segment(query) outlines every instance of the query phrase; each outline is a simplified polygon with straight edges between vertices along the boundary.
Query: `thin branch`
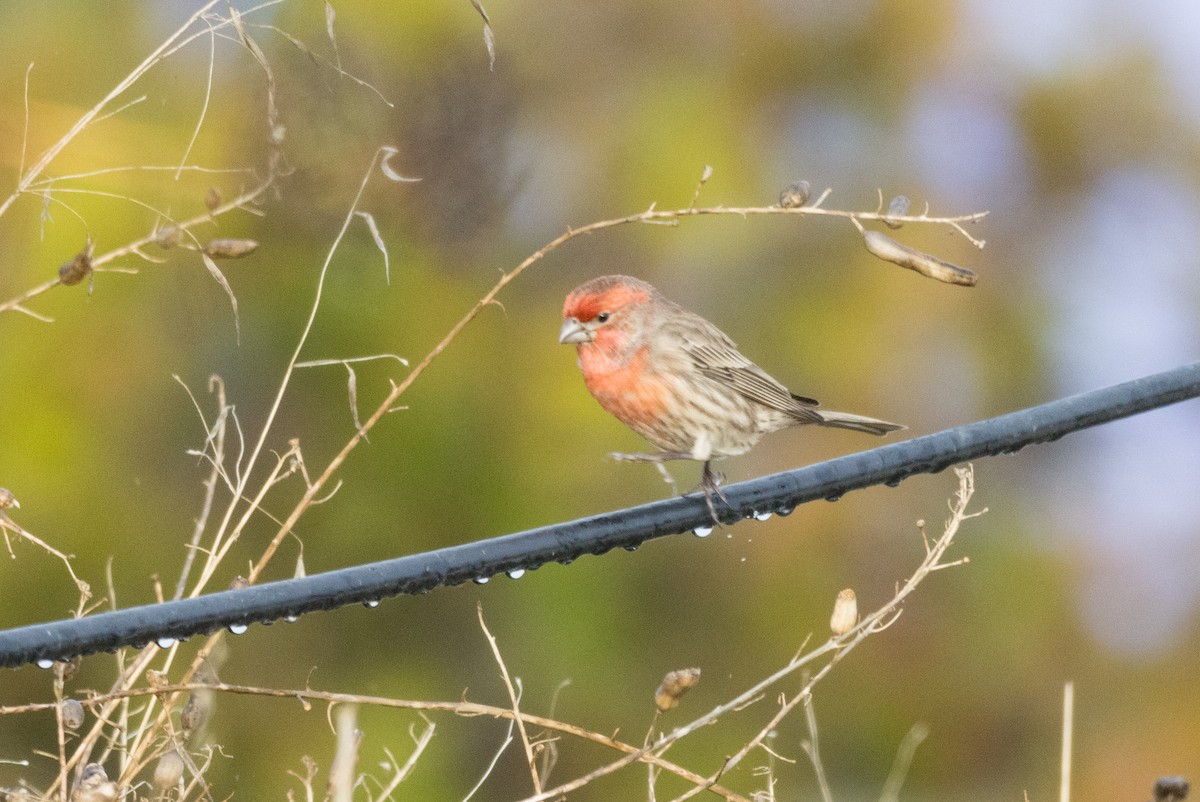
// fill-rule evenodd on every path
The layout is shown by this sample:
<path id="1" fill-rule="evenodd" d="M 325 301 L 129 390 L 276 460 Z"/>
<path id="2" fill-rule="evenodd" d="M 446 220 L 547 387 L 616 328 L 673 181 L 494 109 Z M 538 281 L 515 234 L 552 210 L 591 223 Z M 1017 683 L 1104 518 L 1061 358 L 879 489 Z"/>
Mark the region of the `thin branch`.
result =
<path id="1" fill-rule="evenodd" d="M 163 696 L 205 690 L 214 692 L 334 704 L 350 704 L 431 712 L 444 712 L 467 718 L 483 716 L 511 721 L 516 715 L 511 708 L 464 701 L 454 702 L 422 701 L 302 689 L 279 689 L 223 683 L 190 682 L 165 685 L 155 688 L 130 688 L 98 695 L 81 701 L 86 707 L 100 707 L 102 711 L 122 700 L 159 695 Z M 559 732 L 626 753 L 639 753 L 637 761 L 652 764 L 691 783 L 708 782 L 704 777 L 667 760 L 610 736 L 557 720 L 522 712 L 518 714 L 525 725 Z M 24 705 L 0 707 L 0 716 L 52 711 L 53 703 L 32 703 Z M 745 796 L 714 783 L 709 789 L 733 802 L 750 802 Z"/>
<path id="2" fill-rule="evenodd" d="M 477 602 L 477 614 L 480 626 L 486 637 L 494 657 L 499 667 L 512 707 L 516 724 L 525 753 L 535 792 L 539 794 L 542 790 L 542 784 L 538 773 L 536 757 L 520 714 L 519 699 L 495 638 L 487 627 L 484 618 L 482 610 L 482 602 Z"/>
<path id="3" fill-rule="evenodd" d="M 83 131 L 112 101 L 123 93 L 164 57 L 195 22 L 209 12 L 221 0 L 209 0 L 189 17 L 181 26 L 153 51 L 98 103 L 80 117 L 68 132 L 42 154 L 38 161 L 27 170 L 22 172 L 16 190 L 0 203 L 0 217 L 4 214 L 11 205 L 79 133 Z"/>
<path id="4" fill-rule="evenodd" d="M 959 481 L 951 519 L 947 522 L 943 533 L 931 546 L 915 572 L 896 592 L 891 600 L 844 634 L 833 638 L 804 655 L 794 659 L 781 669 L 737 696 L 706 714 L 660 738 L 652 745 L 599 768 L 575 780 L 550 789 L 522 802 L 539 802 L 560 797 L 600 777 L 614 772 L 639 759 L 640 753 L 652 751 L 659 754 L 671 745 L 701 728 L 711 725 L 728 713 L 741 709 L 761 697 L 766 689 L 788 675 L 832 652 L 831 658 L 777 714 L 767 726 L 737 753 L 723 762 L 722 766 L 707 782 L 714 783 L 730 768 L 737 764 L 803 696 L 811 693 L 812 689 L 835 665 L 868 637 L 888 628 L 899 615 L 904 601 L 941 561 L 963 522 L 987 512 L 967 513 L 966 509 L 974 491 L 973 472 L 970 466 L 955 468 Z M 710 786 L 698 786 L 677 798 L 682 800 L 698 794 Z"/>

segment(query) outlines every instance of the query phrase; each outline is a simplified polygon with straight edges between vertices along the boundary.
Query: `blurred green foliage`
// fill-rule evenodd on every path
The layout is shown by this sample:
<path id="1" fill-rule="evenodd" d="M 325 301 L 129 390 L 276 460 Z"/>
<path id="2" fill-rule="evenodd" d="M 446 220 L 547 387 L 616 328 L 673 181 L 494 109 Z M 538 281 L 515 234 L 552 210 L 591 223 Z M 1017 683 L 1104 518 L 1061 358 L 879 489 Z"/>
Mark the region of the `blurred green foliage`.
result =
<path id="1" fill-rule="evenodd" d="M 153 601 L 155 583 L 173 589 L 202 496 L 204 428 L 176 374 L 212 418 L 208 376 L 221 375 L 247 442 L 256 440 L 314 296 L 318 272 L 376 147 L 397 146 L 395 167 L 421 183 L 372 182 L 361 206 L 377 220 L 391 257 L 391 279 L 361 219 L 335 255 L 305 360 L 389 353 L 419 360 L 504 271 L 569 227 L 646 209 L 686 207 L 704 165 L 715 167 L 701 204 L 767 205 L 796 177 L 835 189 L 826 206 L 864 211 L 900 191 L 939 215 L 994 211 L 973 233 L 989 241 L 982 253 L 945 228 L 907 226 L 896 237 L 981 273 L 977 289 L 942 286 L 870 258 L 845 220 L 781 218 L 688 220 L 678 227 L 625 227 L 573 241 L 533 267 L 460 335 L 341 469 L 338 494 L 305 515 L 268 574 L 289 577 L 300 547 L 310 573 L 453 544 L 651 500 L 668 492 L 651 467 L 610 463 L 605 453 L 642 445 L 586 395 L 569 351 L 555 344 L 561 298 L 580 280 L 606 272 L 637 273 L 716 322 L 770 372 L 831 407 L 906 422 L 916 435 L 1043 401 L 1065 390 L 1054 335 L 1058 310 L 1046 254 L 1104 176 L 1159 164 L 1197 193 L 1198 118 L 1179 99 L 1164 58 L 1141 40 L 1075 43 L 1088 57 L 1037 72 L 1001 58 L 974 2 L 488 3 L 499 50 L 490 72 L 479 18 L 468 2 L 382 3 L 339 0 L 335 53 L 318 3 L 284 3 L 246 16 L 273 69 L 287 170 L 256 216 L 235 211 L 202 228 L 206 235 L 258 239 L 256 254 L 221 266 L 239 299 L 240 343 L 227 298 L 193 253 L 176 249 L 118 261 L 137 275 L 107 272 L 27 302 L 52 324 L 15 312 L 0 313 L 0 481 L 21 499 L 20 524 L 74 558 L 76 572 L 123 607 Z M 557 717 L 637 743 L 652 719 L 654 689 L 666 670 L 699 665 L 704 681 L 659 724 L 667 729 L 713 707 L 782 665 L 811 632 L 821 640 L 837 590 L 855 587 L 863 610 L 883 603 L 923 554 L 913 521 L 940 523 L 954 480 L 933 475 L 696 538 L 682 538 L 473 586 L 314 616 L 229 638 L 220 676 L 228 682 L 507 704 L 498 673 L 474 614 L 479 600 L 532 712 L 545 712 L 560 681 Z M 1098 636 L 1081 591 L 1107 546 L 1089 535 L 1091 495 L 1055 496 L 1094 456 L 1069 442 L 978 465 L 979 504 L 992 512 L 966 526 L 958 550 L 972 562 L 929 579 L 895 626 L 851 656 L 815 692 L 824 757 L 838 799 L 877 797 L 902 736 L 917 721 L 931 726 L 906 782 L 903 799 L 1048 799 L 1056 789 L 1062 682 L 1077 681 L 1076 798 L 1141 799 L 1158 774 L 1197 774 L 1200 634 L 1190 607 L 1154 649 L 1122 651 Z M 49 168 L 54 176 L 132 165 L 178 165 L 199 125 L 188 163 L 246 173 L 121 172 L 70 182 L 112 195 L 61 195 L 43 218 L 42 196 L 23 196 L 1 219 L 0 302 L 51 278 L 91 237 L 99 254 L 144 235 L 159 222 L 150 207 L 183 217 L 201 213 L 210 186 L 228 200 L 266 169 L 266 74 L 237 42 L 219 37 L 208 103 L 208 36 L 159 65 L 123 99 L 147 98 L 84 132 Z M 0 175 L 4 188 L 191 13 L 184 3 L 54 4 L 7 2 L 0 60 Z M 334 744 L 322 712 L 275 700 L 220 697 L 208 736 L 225 751 L 208 774 L 218 797 L 281 798 L 305 753 L 327 766 Z M 266 444 L 278 452 L 299 437 L 309 471 L 319 471 L 353 433 L 343 368 L 299 371 Z M 483 772 L 504 733 L 500 722 L 439 718 L 436 738 L 406 786 L 410 798 L 460 798 Z M 0 627 L 69 616 L 77 597 L 60 563 L 23 542 L 0 565 Z M 874 445 L 847 433 L 790 431 L 722 467 L 733 481 Z M 0 716 L 0 785 L 53 780 L 51 716 Z M 775 700 L 767 699 L 673 749 L 672 759 L 707 774 L 758 730 Z M 364 766 L 407 753 L 410 713 L 362 710 Z M 815 794 L 799 717 L 779 728 L 772 747 L 798 764 L 775 763 L 779 799 Z M 0 675 L 0 705 L 51 699 L 49 673 L 29 668 Z M 359 411 L 367 413 L 406 371 L 390 360 L 358 367 Z M 259 517 L 234 550 L 214 588 L 245 572 L 277 527 Z M 479 798 L 522 798 L 529 776 L 514 745 Z M 578 799 L 644 798 L 646 777 L 636 769 L 582 790 Z M 555 779 L 564 780 L 611 756 L 565 740 Z M 87 658 L 73 689 L 109 687 L 114 660 Z M 303 490 L 295 476 L 268 496 L 264 509 L 284 516 Z M 751 790 L 763 753 L 723 781 Z M 659 798 L 685 789 L 664 776 Z M 1129 497 L 1133 514 L 1157 500 Z"/>

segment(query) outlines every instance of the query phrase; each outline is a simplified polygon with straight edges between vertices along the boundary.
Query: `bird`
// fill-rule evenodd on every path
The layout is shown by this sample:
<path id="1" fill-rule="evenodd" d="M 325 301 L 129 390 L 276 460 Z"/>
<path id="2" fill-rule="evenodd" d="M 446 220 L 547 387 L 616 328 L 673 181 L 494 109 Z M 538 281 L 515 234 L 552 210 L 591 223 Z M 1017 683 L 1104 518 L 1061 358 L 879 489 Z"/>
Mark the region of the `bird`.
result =
<path id="1" fill-rule="evenodd" d="M 713 522 L 720 524 L 713 496 L 728 504 L 712 466 L 713 460 L 746 453 L 766 434 L 794 426 L 813 425 L 846 429 L 882 436 L 906 426 L 860 415 L 820 409 L 817 400 L 793 393 L 739 351 L 734 341 L 710 321 L 664 297 L 654 286 L 636 277 L 606 274 L 583 283 L 566 295 L 558 343 L 576 346 L 579 367 L 586 386 L 600 406 L 660 450 L 654 453 L 611 453 L 613 459 L 655 463 L 669 480 L 662 463 L 673 460 L 702 461 L 701 486 Z"/>

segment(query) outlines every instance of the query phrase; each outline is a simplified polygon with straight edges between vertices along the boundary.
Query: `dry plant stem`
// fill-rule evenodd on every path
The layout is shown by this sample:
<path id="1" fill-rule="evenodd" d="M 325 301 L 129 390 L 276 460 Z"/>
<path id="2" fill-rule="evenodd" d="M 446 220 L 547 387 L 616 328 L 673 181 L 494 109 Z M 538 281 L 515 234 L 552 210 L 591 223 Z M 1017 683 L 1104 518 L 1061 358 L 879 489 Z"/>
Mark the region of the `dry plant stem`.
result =
<path id="1" fill-rule="evenodd" d="M 56 703 L 55 708 L 56 729 L 58 750 L 59 778 L 62 802 L 67 802 L 67 762 L 65 750 L 65 734 L 62 705 L 64 680 L 63 675 L 63 664 L 57 664 L 54 669 L 55 673 L 53 685 Z"/>
<path id="2" fill-rule="evenodd" d="M 247 485 L 262 452 L 303 348 L 306 343 L 320 306 L 325 279 L 333 257 L 353 220 L 359 203 L 377 164 L 390 153 L 390 149 L 384 148 L 376 152 L 321 268 L 315 297 L 307 320 L 256 442 L 238 475 L 238 480 L 232 492 L 233 501 L 229 504 L 217 529 L 214 544 L 201 575 L 189 596 L 194 598 L 202 591 L 213 574 L 218 563 L 241 533 L 242 529 L 295 451 L 296 445 L 277 461 L 275 469 L 230 534 L 230 524 L 240 500 L 245 497 Z M 302 512 L 312 504 L 322 486 L 314 483 L 308 489 L 301 501 L 281 527 L 251 570 L 248 578 L 252 583 L 257 579 Z M 223 635 L 220 631 L 209 637 L 199 650 L 184 676 L 185 681 L 193 676 L 198 668 L 216 647 Z M 176 699 L 163 696 L 164 702 L 154 724 L 145 731 L 157 733 L 163 726 Z M 145 738 L 129 752 L 131 765 L 145 760 L 145 752 L 151 741 Z M 158 651 L 156 646 L 148 646 L 141 654 L 152 655 Z"/>
<path id="3" fill-rule="evenodd" d="M 0 531 L 5 532 L 12 531 L 15 535 L 32 543 L 58 559 L 62 562 L 80 593 L 80 604 L 75 615 L 82 615 L 87 601 L 92 597 L 90 586 L 76 575 L 71 565 L 69 556 L 52 547 L 47 543 L 26 530 L 10 518 L 4 511 L 0 511 Z M 10 544 L 8 552 L 13 553 Z M 5 536 L 7 542 L 7 534 Z"/>
<path id="4" fill-rule="evenodd" d="M 692 208 L 669 211 L 650 210 L 620 218 L 592 223 L 566 232 L 545 245 L 501 277 L 392 390 L 317 477 L 308 486 L 303 496 L 280 526 L 267 549 L 250 571 L 250 581 L 257 580 L 272 555 L 303 514 L 315 501 L 351 452 L 381 418 L 394 408 L 397 400 L 483 309 L 495 302 L 500 292 L 527 269 L 555 249 L 576 237 L 631 223 L 671 223 L 688 216 L 731 214 L 745 217 L 756 214 L 803 214 L 871 220 L 883 218 L 882 214 L 848 212 L 807 207 L 788 209 L 777 207 L 723 207 Z M 301 352 L 305 345 L 320 305 L 324 283 L 331 261 L 356 214 L 360 200 L 381 156 L 390 155 L 390 149 L 382 149 L 376 153 L 322 266 L 314 301 L 294 352 L 289 362 L 259 436 L 239 475 L 239 479 L 232 495 L 235 501 L 229 505 L 217 529 L 218 539 L 228 532 L 239 500 L 246 497 L 245 489 L 268 437 Z M 690 779 L 694 776 L 648 752 L 621 744 L 612 739 L 603 739 L 609 745 L 635 755 L 628 762 L 639 760 L 651 762 Z M 141 675 L 159 649 L 151 645 L 143 650 L 114 687 L 127 688 L 134 677 Z M 946 224 L 961 230 L 960 223 L 979 220 L 982 214 L 937 219 L 926 215 L 888 218 L 904 222 Z M 185 675 L 186 681 L 220 641 L 222 633 L 216 633 L 202 646 Z M 91 749 L 99 737 L 104 725 L 98 721 L 85 737 L 84 746 L 72 757 L 72 764 Z M 122 255 L 139 252 L 139 248 L 154 241 L 153 235 L 104 255 L 109 259 Z M 265 191 L 270 179 L 265 183 L 221 208 L 233 208 L 247 203 Z M 164 703 L 153 726 L 144 728 L 142 732 L 157 732 L 162 727 L 173 701 L 164 695 Z M 129 754 L 131 767 L 143 759 L 151 739 L 145 737 Z M 15 307 L 32 295 L 28 293 L 15 301 L 0 305 L 0 312 Z M 197 595 L 212 575 L 211 570 L 193 588 L 192 595 Z M 241 525 L 224 540 L 225 549 L 236 537 Z M 678 731 L 667 738 L 667 745 L 687 733 Z M 208 214 L 180 225 L 185 226 L 209 219 Z M 520 713 L 521 721 L 547 724 Z M 259 495 L 246 515 L 258 507 Z M 711 789 L 725 794 L 724 789 L 712 784 Z M 817 651 L 822 655 L 836 646 Z M 808 663 L 814 656 L 796 664 Z M 727 796 L 732 799 L 741 799 L 737 795 Z M 118 697 L 110 696 L 112 705 Z"/>
<path id="5" fill-rule="evenodd" d="M 885 783 L 880 798 L 880 802 L 898 802 L 900 791 L 916 750 L 929 734 L 929 728 L 924 723 L 917 723 L 912 726 L 901 742 Z"/>
<path id="6" fill-rule="evenodd" d="M 330 779 L 332 802 L 352 802 L 354 785 L 358 764 L 357 709 L 354 704 L 339 706 L 336 721 L 336 751 L 330 770 Z"/>
<path id="7" fill-rule="evenodd" d="M 1069 681 L 1064 684 L 1062 738 L 1060 776 L 1060 802 L 1069 802 L 1070 795 L 1073 729 L 1074 685 L 1073 681 Z"/>
<path id="8" fill-rule="evenodd" d="M 220 0 L 210 0 L 195 12 L 171 35 L 99 102 L 81 117 L 66 134 L 42 154 L 38 161 L 20 176 L 17 189 L 0 204 L 0 217 L 4 214 L 11 205 L 48 166 L 74 138 L 90 125 L 107 106 L 135 83 L 169 51 L 196 21 L 201 18 L 220 2 Z"/>
<path id="9" fill-rule="evenodd" d="M 667 211 L 650 210 L 569 230 L 545 245 L 501 277 L 391 391 L 311 484 L 277 531 L 266 551 L 253 567 L 248 578 L 255 582 L 276 549 L 315 500 L 350 453 L 433 361 L 484 308 L 492 304 L 501 291 L 527 269 L 555 249 L 576 237 L 627 224 L 641 222 L 672 221 L 685 216 L 732 214 L 743 216 L 754 214 L 815 214 L 863 219 L 883 219 L 879 214 L 845 212 L 807 207 L 792 210 L 775 207 L 716 207 Z M 380 159 L 391 152 L 382 148 L 375 155 L 322 266 L 313 305 L 256 443 L 247 462 L 234 496 L 241 499 L 247 481 L 263 448 L 319 309 L 324 283 L 331 261 L 355 216 L 363 193 Z M 223 633 L 215 633 L 200 649 L 184 679 L 189 679 L 219 641 Z M 933 218 L 925 216 L 898 218 L 906 222 L 928 222 L 950 224 L 981 219 L 983 213 L 952 218 Z M 840 646 L 833 642 L 785 670 L 782 675 Z M 647 750 L 634 750 L 641 753 L 614 763 L 612 770 L 647 757 Z M 232 503 L 218 529 L 218 533 L 227 531 L 235 507 Z M 688 733 L 678 731 L 669 737 L 668 744 Z M 170 710 L 165 705 L 159 716 L 159 725 Z M 843 636 L 843 641 L 861 630 L 861 626 Z M 534 798 L 549 798 L 547 794 L 557 795 L 557 789 Z M 193 596 L 202 590 L 202 581 L 193 589 Z"/>
<path id="10" fill-rule="evenodd" d="M 228 409 L 224 383 L 219 377 L 214 376 L 209 379 L 209 390 L 217 395 L 218 415 L 212 427 L 207 429 L 206 446 L 211 443 L 212 455 L 212 470 L 208 478 L 203 482 L 204 492 L 200 515 L 196 520 L 189 546 L 185 550 L 184 563 L 172 598 L 178 600 L 183 596 L 200 541 L 206 528 L 215 496 L 215 492 L 225 458 L 225 443 Z"/>
<path id="11" fill-rule="evenodd" d="M 382 417 L 392 410 L 397 401 L 432 362 L 484 308 L 494 303 L 500 292 L 527 269 L 557 248 L 576 237 L 632 223 L 674 222 L 683 217 L 727 214 L 741 216 L 772 214 L 813 215 L 839 217 L 855 220 L 881 220 L 885 217 L 894 222 L 929 223 L 950 225 L 961 231 L 960 223 L 977 221 L 988 213 L 984 212 L 954 217 L 904 216 L 889 216 L 879 213 L 839 211 L 810 207 L 793 208 L 771 207 L 719 207 L 691 208 L 663 211 L 657 211 L 652 207 L 646 211 L 620 218 L 596 222 L 568 231 L 546 244 L 500 278 L 492 287 L 413 368 L 405 378 L 392 390 L 319 475 L 282 525 L 276 538 L 281 539 L 291 529 L 352 451 Z M 321 274 L 322 282 L 330 259 L 353 215 L 362 192 L 361 187 L 342 230 L 330 251 Z M 285 387 L 299 352 L 299 346 L 283 382 Z M 272 419 L 282 395 L 282 387 L 267 423 Z M 301 346 L 313 321 L 311 317 L 300 342 Z M 314 304 L 312 316 L 317 312 Z"/>
<path id="12" fill-rule="evenodd" d="M 513 730 L 516 722 L 510 719 L 504 737 L 499 746 L 495 751 L 490 761 L 479 778 L 463 798 L 462 802 L 469 802 L 479 791 L 494 771 L 496 766 L 501 758 L 513 741 Z"/>
<path id="13" fill-rule="evenodd" d="M 495 638 L 487 627 L 483 615 L 481 602 L 477 602 L 477 613 L 480 626 L 486 637 L 499 668 L 512 705 L 513 717 L 517 727 L 524 750 L 531 775 L 535 793 L 540 793 L 542 789 L 542 784 L 538 774 L 536 758 L 521 716 L 519 706 L 519 697 L 511 679 Z"/>
<path id="14" fill-rule="evenodd" d="M 185 232 L 198 225 L 209 222 L 214 218 L 238 208 L 252 210 L 251 205 L 259 199 L 273 183 L 274 178 L 269 176 L 250 190 L 244 192 L 213 210 L 173 224 L 177 228 Z M 142 252 L 143 247 L 156 244 L 158 235 L 156 231 L 120 247 L 94 257 L 92 261 L 93 268 L 100 267 L 122 257 L 133 255 L 148 259 Z M 0 303 L 0 313 L 20 310 L 24 303 L 60 285 L 61 281 L 56 277 L 40 284 L 11 299 Z"/>
<path id="15" fill-rule="evenodd" d="M 400 783 L 404 781 L 414 768 L 416 763 L 431 741 L 436 729 L 435 725 L 428 717 L 421 716 L 425 721 L 426 726 L 418 736 L 414 736 L 415 747 L 403 765 L 398 767 L 387 784 L 382 787 L 378 795 L 378 799 L 388 799 Z M 386 751 L 393 766 L 397 763 L 391 753 Z"/>
<path id="16" fill-rule="evenodd" d="M 805 693 L 798 698 L 802 698 L 805 712 L 806 723 L 810 734 L 810 739 L 805 750 L 808 754 L 812 763 L 823 802 L 833 802 L 831 790 L 826 777 L 823 764 L 820 757 L 817 723 L 813 706 L 811 694 Z"/>
<path id="17" fill-rule="evenodd" d="M 336 704 L 353 704 L 430 712 L 443 712 L 465 717 L 485 716 L 498 719 L 513 720 L 516 716 L 511 708 L 463 701 L 443 702 L 408 700 L 306 689 L 278 689 L 222 683 L 178 683 L 153 689 L 144 687 L 120 690 L 80 700 L 86 707 L 107 707 L 123 700 L 158 695 L 172 695 L 205 690 L 233 694 Z M 609 736 L 553 719 L 522 712 L 519 716 L 527 726 L 538 727 L 566 734 L 626 753 L 641 753 L 637 760 L 651 764 L 693 783 L 709 782 L 706 778 L 653 754 Z M 0 707 L 0 716 L 52 710 L 53 704 L 44 702 L 17 706 Z M 735 802 L 750 802 L 747 798 L 719 785 L 711 785 L 710 790 Z"/>
<path id="18" fill-rule="evenodd" d="M 932 544 L 926 544 L 926 556 L 913 574 L 897 591 L 891 600 L 842 636 L 835 637 L 806 654 L 795 658 L 779 671 L 708 713 L 660 738 L 655 744 L 638 752 L 654 751 L 660 755 L 674 743 L 702 727 L 715 723 L 721 716 L 744 707 L 756 700 L 770 686 L 804 666 L 831 652 L 833 656 L 805 685 L 793 699 L 782 707 L 780 713 L 790 712 L 798 700 L 811 693 L 812 688 L 843 658 L 868 637 L 889 627 L 902 612 L 902 603 L 930 573 L 957 563 L 945 563 L 941 561 L 963 522 L 986 513 L 986 509 L 975 513 L 967 513 L 966 509 L 974 491 L 973 468 L 969 465 L 955 470 L 959 480 L 959 487 L 942 535 Z M 640 758 L 639 753 L 631 753 L 578 779 L 551 789 L 523 802 L 537 802 L 562 796 L 600 777 L 618 770 Z M 708 779 L 715 783 L 725 771 L 737 764 L 754 746 L 761 742 L 782 716 L 778 714 L 743 749 L 725 761 L 720 769 Z M 686 799 L 706 789 L 697 787 L 678 798 Z"/>

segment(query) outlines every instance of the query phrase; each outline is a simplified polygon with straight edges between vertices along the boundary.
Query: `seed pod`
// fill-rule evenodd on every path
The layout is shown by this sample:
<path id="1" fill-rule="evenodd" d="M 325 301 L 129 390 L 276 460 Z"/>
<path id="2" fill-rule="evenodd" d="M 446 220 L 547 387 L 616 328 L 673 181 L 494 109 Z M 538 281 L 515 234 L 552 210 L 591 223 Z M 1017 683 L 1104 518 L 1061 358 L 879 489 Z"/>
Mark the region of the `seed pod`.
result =
<path id="1" fill-rule="evenodd" d="M 831 630 L 835 636 L 840 636 L 851 630 L 858 622 L 857 602 L 855 592 L 849 588 L 845 588 L 837 596 L 830 622 Z"/>
<path id="2" fill-rule="evenodd" d="M 908 197 L 904 195 L 897 195 L 891 199 L 885 216 L 883 221 L 890 229 L 898 229 L 902 227 L 903 223 L 889 219 L 891 217 L 902 217 L 908 214 L 910 207 L 910 201 Z"/>
<path id="3" fill-rule="evenodd" d="M 210 187 L 207 191 L 204 199 L 204 203 L 209 212 L 213 212 L 221 205 L 222 199 L 220 192 L 214 187 Z"/>
<path id="4" fill-rule="evenodd" d="M 1181 776 L 1166 776 L 1158 779 L 1154 786 L 1154 802 L 1181 802 L 1187 798 L 1190 789 L 1189 782 Z"/>
<path id="5" fill-rule="evenodd" d="M 184 761 L 178 750 L 171 750 L 161 756 L 156 765 L 153 778 L 155 786 L 161 790 L 165 791 L 178 785 L 182 779 L 184 768 Z"/>
<path id="6" fill-rule="evenodd" d="M 89 240 L 83 249 L 75 256 L 73 260 L 60 266 L 58 273 L 61 284 L 69 286 L 77 284 L 92 273 L 92 265 L 93 243 Z"/>
<path id="7" fill-rule="evenodd" d="M 188 734 L 193 733 L 201 729 L 207 721 L 211 707 L 211 692 L 205 691 L 191 694 L 180 716 L 180 727 Z"/>
<path id="8" fill-rule="evenodd" d="M 178 226 L 169 226 L 159 229 L 155 234 L 155 239 L 158 245 L 165 250 L 180 245 L 183 239 L 183 232 Z"/>
<path id="9" fill-rule="evenodd" d="M 700 668 L 687 668 L 668 672 L 664 677 L 655 694 L 655 702 L 660 712 L 664 712 L 678 706 L 682 695 L 699 683 L 701 672 Z"/>
<path id="10" fill-rule="evenodd" d="M 73 802 L 114 802 L 118 795 L 119 789 L 115 782 L 110 781 L 103 766 L 97 763 L 90 763 L 85 766 L 80 777 L 79 783 L 73 798 Z"/>
<path id="11" fill-rule="evenodd" d="M 0 510 L 10 508 L 19 508 L 20 506 L 13 494 L 6 488 L 0 487 Z"/>
<path id="12" fill-rule="evenodd" d="M 253 253 L 259 246 L 258 241 L 247 239 L 215 239 L 205 244 L 203 252 L 208 256 L 215 259 L 222 258 L 226 259 L 239 258 Z"/>
<path id="13" fill-rule="evenodd" d="M 76 699 L 71 698 L 63 701 L 61 705 L 61 713 L 64 727 L 69 730 L 75 730 L 82 726 L 85 719 L 85 712 L 81 703 Z"/>
<path id="14" fill-rule="evenodd" d="M 952 264 L 904 245 L 878 231 L 866 230 L 863 234 L 864 243 L 870 253 L 881 259 L 943 282 L 973 287 L 977 282 L 977 275 L 972 271 Z"/>
<path id="15" fill-rule="evenodd" d="M 804 206 L 811 196 L 811 185 L 806 181 L 800 180 L 789 185 L 780 193 L 778 205 L 783 208 L 798 208 Z"/>

